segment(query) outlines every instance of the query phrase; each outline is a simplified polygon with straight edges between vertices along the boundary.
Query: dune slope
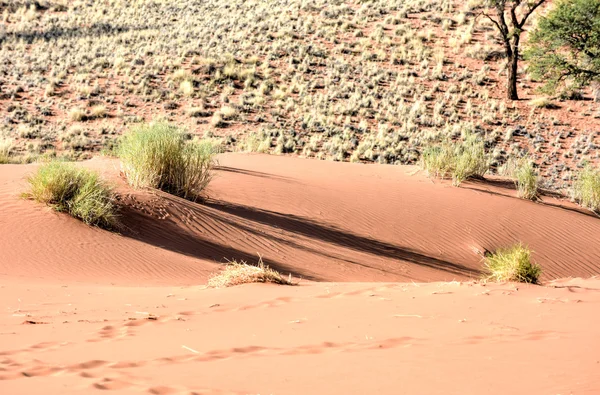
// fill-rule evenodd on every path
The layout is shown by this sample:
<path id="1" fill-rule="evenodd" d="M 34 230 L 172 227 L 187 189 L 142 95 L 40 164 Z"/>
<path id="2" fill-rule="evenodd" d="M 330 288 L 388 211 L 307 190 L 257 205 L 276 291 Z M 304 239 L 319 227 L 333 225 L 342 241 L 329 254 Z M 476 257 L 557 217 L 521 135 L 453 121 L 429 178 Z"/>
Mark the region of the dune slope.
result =
<path id="1" fill-rule="evenodd" d="M 539 204 L 518 199 L 508 183 L 496 180 L 468 183 L 457 189 L 443 182 L 433 182 L 414 167 L 382 166 L 316 161 L 264 155 L 226 154 L 219 157 L 219 168 L 208 192 L 208 200 L 200 205 L 155 191 L 131 191 L 118 176 L 118 161 L 103 159 L 88 161 L 85 165 L 99 170 L 116 183 L 122 196 L 122 229 L 119 235 L 90 228 L 70 218 L 18 197 L 25 187 L 23 179 L 35 167 L 10 165 L 0 167 L 0 235 L 0 274 L 122 284 L 201 284 L 227 260 L 257 261 L 259 255 L 271 266 L 305 280 L 328 281 L 432 281 L 474 278 L 480 275 L 482 253 L 518 241 L 528 244 L 534 252 L 534 259 L 544 268 L 544 279 L 572 276 L 590 276 L 600 273 L 600 219 L 566 202 L 547 196 Z"/>

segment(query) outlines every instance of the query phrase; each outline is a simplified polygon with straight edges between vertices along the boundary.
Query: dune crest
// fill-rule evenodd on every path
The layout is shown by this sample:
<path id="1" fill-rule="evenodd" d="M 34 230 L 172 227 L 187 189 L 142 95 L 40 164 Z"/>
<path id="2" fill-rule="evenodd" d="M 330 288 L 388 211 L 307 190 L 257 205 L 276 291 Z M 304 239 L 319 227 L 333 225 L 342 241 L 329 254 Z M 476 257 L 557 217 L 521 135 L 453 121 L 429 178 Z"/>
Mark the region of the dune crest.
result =
<path id="1" fill-rule="evenodd" d="M 207 201 L 199 205 L 158 191 L 133 191 L 119 178 L 118 161 L 103 159 L 91 160 L 84 165 L 100 171 L 117 184 L 122 197 L 122 229 L 119 235 L 95 229 L 32 202 L 19 199 L 18 195 L 25 187 L 23 179 L 34 167 L 7 165 L 0 168 L 0 203 L 4 209 L 0 215 L 1 249 L 0 274 L 134 285 L 147 284 L 201 284 L 227 260 L 255 262 L 260 254 L 268 265 L 286 274 L 307 280 L 322 281 L 444 281 L 477 278 L 480 274 L 482 253 L 518 241 L 528 244 L 534 252 L 533 257 L 544 269 L 543 280 L 571 276 L 588 277 L 599 273 L 600 245 L 595 242 L 600 232 L 600 222 L 597 217 L 554 197 L 543 197 L 543 204 L 517 199 L 509 184 L 497 180 L 469 182 L 459 189 L 442 182 L 433 182 L 414 167 L 379 166 L 315 161 L 263 155 L 225 154 L 220 157 L 215 179 L 209 188 Z"/>

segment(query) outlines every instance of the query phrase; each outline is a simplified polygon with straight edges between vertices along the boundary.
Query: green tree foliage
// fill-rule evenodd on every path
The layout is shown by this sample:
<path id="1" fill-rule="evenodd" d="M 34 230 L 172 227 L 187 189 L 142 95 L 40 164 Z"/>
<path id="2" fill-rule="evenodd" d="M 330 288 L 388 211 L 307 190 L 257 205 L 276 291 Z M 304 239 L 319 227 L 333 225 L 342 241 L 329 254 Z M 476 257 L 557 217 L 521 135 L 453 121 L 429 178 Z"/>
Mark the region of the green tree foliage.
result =
<path id="1" fill-rule="evenodd" d="M 536 29 L 532 33 L 529 39 L 529 47 L 524 54 L 529 62 L 529 69 L 533 77 L 545 82 L 542 90 L 548 93 L 554 93 L 559 90 L 570 89 L 578 89 L 592 82 L 600 80 L 600 0 L 560 0 L 546 16 L 541 18 Z"/>

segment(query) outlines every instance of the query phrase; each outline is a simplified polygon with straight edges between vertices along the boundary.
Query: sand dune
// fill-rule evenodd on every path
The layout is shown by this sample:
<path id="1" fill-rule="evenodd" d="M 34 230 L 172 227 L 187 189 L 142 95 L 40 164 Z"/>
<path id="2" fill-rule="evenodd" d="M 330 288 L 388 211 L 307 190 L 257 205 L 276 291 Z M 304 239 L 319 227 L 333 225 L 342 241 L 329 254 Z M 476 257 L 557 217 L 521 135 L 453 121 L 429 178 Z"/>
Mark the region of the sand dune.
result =
<path id="1" fill-rule="evenodd" d="M 186 287 L 136 288 L 15 282 L 0 288 L 3 314 L 0 319 L 0 390 L 12 395 L 43 392 L 49 394 L 85 394 L 113 390 L 108 393 L 195 394 L 508 394 L 596 394 L 599 388 L 597 328 L 600 320 L 594 312 L 600 308 L 600 283 L 596 280 L 569 280 L 550 287 L 453 283 L 408 284 L 326 283 L 288 287 L 256 284 L 221 290 Z"/>
<path id="2" fill-rule="evenodd" d="M 600 283 L 597 279 L 551 280 L 557 277 L 596 275 L 600 262 L 600 220 L 566 201 L 546 196 L 540 204 L 517 199 L 510 183 L 497 179 L 467 183 L 460 188 L 429 180 L 414 167 L 370 166 L 258 155 L 227 154 L 219 157 L 220 167 L 202 205 L 154 191 L 133 191 L 119 178 L 118 161 L 98 158 L 82 164 L 98 170 L 115 183 L 122 198 L 122 227 L 118 234 L 95 229 L 18 196 L 25 188 L 24 179 L 36 166 L 0 166 L 0 388 L 1 394 L 87 394 L 96 392 L 174 394 L 597 394 L 600 388 L 597 333 Z M 480 277 L 481 253 L 515 241 L 528 242 L 544 272 L 545 286 L 507 284 L 481 285 L 468 279 Z M 300 286 L 248 285 L 225 289 L 209 289 L 201 285 L 229 259 L 255 261 L 258 253 L 271 266 L 300 279 Z M 433 280 L 461 280 L 465 281 L 419 283 Z"/>
<path id="3" fill-rule="evenodd" d="M 21 277 L 111 283 L 132 283 L 136 281 L 143 283 L 168 283 L 197 284 L 218 267 L 209 262 L 199 265 L 196 259 L 179 254 L 120 235 L 89 227 L 67 215 L 55 213 L 47 207 L 18 198 L 25 189 L 24 177 L 34 170 L 34 166 L 19 166 L 8 165 L 0 167 L 0 235 L 0 274 Z M 103 161 L 106 165 L 106 172 L 113 176 L 119 173 L 116 169 Z"/>
<path id="4" fill-rule="evenodd" d="M 545 196 L 541 204 L 517 199 L 511 185 L 499 180 L 467 183 L 459 189 L 442 182 L 433 182 L 414 167 L 381 166 L 317 161 L 262 155 L 226 154 L 219 157 L 220 167 L 208 193 L 209 199 L 203 204 L 192 203 L 160 192 L 132 191 L 118 178 L 118 161 L 97 158 L 84 164 L 100 170 L 118 185 L 123 197 L 123 228 L 118 235 L 90 228 L 64 215 L 55 214 L 45 207 L 17 198 L 24 187 L 23 179 L 33 166 L 1 166 L 0 171 L 0 234 L 0 273 L 8 275 L 123 284 L 158 284 L 181 285 L 201 284 L 227 260 L 257 261 L 259 253 L 270 266 L 306 280 L 325 281 L 443 281 L 477 278 L 481 267 L 481 253 L 518 241 L 526 242 L 534 252 L 534 259 L 544 268 L 544 280 L 569 276 L 590 276 L 600 273 L 600 220 L 568 202 Z"/>

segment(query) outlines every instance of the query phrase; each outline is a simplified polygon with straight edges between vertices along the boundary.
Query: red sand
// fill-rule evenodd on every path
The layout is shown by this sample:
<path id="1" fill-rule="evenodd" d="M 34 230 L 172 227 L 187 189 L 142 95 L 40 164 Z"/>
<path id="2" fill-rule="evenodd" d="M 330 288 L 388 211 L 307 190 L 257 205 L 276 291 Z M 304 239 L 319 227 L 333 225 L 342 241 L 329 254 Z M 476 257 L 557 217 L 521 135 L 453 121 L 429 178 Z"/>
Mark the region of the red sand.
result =
<path id="1" fill-rule="evenodd" d="M 598 394 L 600 390 L 600 362 L 598 336 L 600 300 L 599 280 L 561 282 L 563 288 L 505 285 L 478 285 L 455 283 L 406 284 L 325 283 L 290 287 L 255 284 L 219 290 L 196 287 L 120 287 L 12 282 L 0 288 L 3 314 L 0 319 L 0 389 L 3 394 L 86 394 L 110 388 L 116 393 L 189 394 L 534 394 Z"/>
<path id="2" fill-rule="evenodd" d="M 123 222 L 125 227 L 119 235 L 91 228 L 65 215 L 54 213 L 46 207 L 17 198 L 25 188 L 23 179 L 35 167 L 10 165 L 0 166 L 0 235 L 0 274 L 128 285 L 200 285 L 228 259 L 255 262 L 260 254 L 267 263 L 283 272 L 305 279 L 323 281 L 443 281 L 479 278 L 481 266 L 481 253 L 519 241 L 528 244 L 534 252 L 534 258 L 544 269 L 544 280 L 572 276 L 585 277 L 600 274 L 600 220 L 594 215 L 577 210 L 573 204 L 544 197 L 545 203 L 535 203 L 514 198 L 515 191 L 492 183 L 468 183 L 460 188 L 432 181 L 413 167 L 363 165 L 261 155 L 227 154 L 220 157 L 221 167 L 208 192 L 210 199 L 205 205 L 195 204 L 163 193 L 129 190 L 118 177 L 118 160 L 93 159 L 86 165 L 100 170 L 119 185 L 124 196 Z"/>
<path id="3" fill-rule="evenodd" d="M 118 177 L 118 161 L 97 158 L 84 165 L 100 170 L 117 184 L 125 204 L 121 235 L 90 228 L 73 219 L 17 196 L 26 188 L 23 179 L 35 166 L 0 165 L 0 394 L 85 394 L 107 389 L 119 393 L 187 394 L 200 393 L 275 394 L 400 394 L 600 394 L 599 321 L 600 283 L 597 279 L 549 281 L 559 277 L 589 277 L 600 273 L 600 219 L 567 202 L 545 197 L 540 204 L 514 198 L 515 191 L 501 181 L 467 183 L 461 189 L 428 179 L 415 168 L 326 162 L 274 156 L 227 154 L 219 157 L 221 167 L 209 191 L 210 199 L 202 206 L 156 192 L 130 190 Z M 529 244 L 544 272 L 545 286 L 489 285 L 456 282 L 419 284 L 423 281 L 469 280 L 480 275 L 482 252 L 519 240 Z M 303 279 L 298 287 L 250 285 L 226 289 L 205 289 L 206 279 L 228 259 L 256 260 L 257 253 L 273 267 Z"/>

